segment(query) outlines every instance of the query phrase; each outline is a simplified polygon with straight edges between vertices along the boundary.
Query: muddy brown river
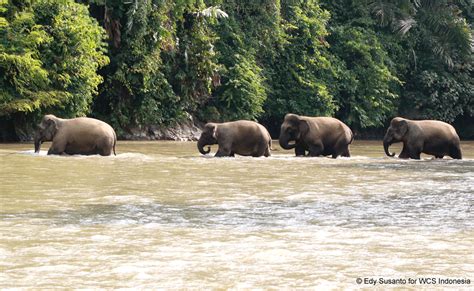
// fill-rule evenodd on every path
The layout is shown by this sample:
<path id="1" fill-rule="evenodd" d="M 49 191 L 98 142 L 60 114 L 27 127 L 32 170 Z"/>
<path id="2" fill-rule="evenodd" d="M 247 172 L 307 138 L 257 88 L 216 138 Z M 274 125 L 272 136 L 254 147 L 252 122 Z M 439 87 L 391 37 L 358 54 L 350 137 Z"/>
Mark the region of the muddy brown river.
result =
<path id="1" fill-rule="evenodd" d="M 215 288 L 221 289 L 314 288 L 347 288 L 370 287 L 373 279 L 379 287 L 417 288 L 424 284 L 420 278 L 450 279 L 449 283 L 435 282 L 440 288 L 474 289 L 474 142 L 462 142 L 464 160 L 435 160 L 425 156 L 420 160 L 401 160 L 385 157 L 381 141 L 355 141 L 351 148 L 352 158 L 295 158 L 291 152 L 276 148 L 271 158 L 211 158 L 200 156 L 194 142 L 118 142 L 116 156 L 45 156 L 49 145 L 45 142 L 39 155 L 33 154 L 33 144 L 0 144 L 0 289 L 17 288 L 36 289 L 59 288 L 136 288 L 140 289 Z M 381 280 L 406 280 L 389 283 Z"/>

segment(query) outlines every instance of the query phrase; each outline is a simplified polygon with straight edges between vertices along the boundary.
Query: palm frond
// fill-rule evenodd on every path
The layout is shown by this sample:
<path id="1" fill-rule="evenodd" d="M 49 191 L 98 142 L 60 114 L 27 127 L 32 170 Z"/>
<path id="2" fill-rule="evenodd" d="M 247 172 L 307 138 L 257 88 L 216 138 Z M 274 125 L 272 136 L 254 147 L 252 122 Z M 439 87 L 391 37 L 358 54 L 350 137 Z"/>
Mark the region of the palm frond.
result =
<path id="1" fill-rule="evenodd" d="M 226 12 L 215 6 L 211 6 L 211 7 L 206 8 L 196 13 L 198 17 L 217 18 L 215 19 L 223 18 L 227 18 L 228 16 L 228 14 Z"/>
<path id="2" fill-rule="evenodd" d="M 369 3 L 369 6 L 372 12 L 380 22 L 381 25 L 387 25 L 391 22 L 394 17 L 394 10 L 395 8 L 391 1 L 376 0 Z"/>
<path id="3" fill-rule="evenodd" d="M 438 44 L 433 48 L 433 52 L 442 59 L 445 64 L 450 68 L 453 68 L 454 66 L 454 62 L 448 47 L 446 45 L 440 44 L 438 41 Z"/>
<path id="4" fill-rule="evenodd" d="M 416 20 L 413 18 L 409 18 L 405 19 L 401 19 L 399 20 L 396 28 L 397 32 L 403 35 L 407 33 L 408 33 L 409 30 L 417 24 Z"/>
<path id="5" fill-rule="evenodd" d="M 458 4 L 465 4 L 466 0 L 373 0 L 369 4 L 373 14 L 379 19 L 381 25 L 391 25 L 396 32 L 403 35 L 408 33 L 413 27 L 417 26 L 421 27 L 427 32 L 425 41 L 431 43 L 431 47 L 434 53 L 440 57 L 448 66 L 453 67 L 453 61 L 457 56 L 461 56 L 472 53 L 474 49 L 473 35 L 472 30 L 460 12 Z"/>

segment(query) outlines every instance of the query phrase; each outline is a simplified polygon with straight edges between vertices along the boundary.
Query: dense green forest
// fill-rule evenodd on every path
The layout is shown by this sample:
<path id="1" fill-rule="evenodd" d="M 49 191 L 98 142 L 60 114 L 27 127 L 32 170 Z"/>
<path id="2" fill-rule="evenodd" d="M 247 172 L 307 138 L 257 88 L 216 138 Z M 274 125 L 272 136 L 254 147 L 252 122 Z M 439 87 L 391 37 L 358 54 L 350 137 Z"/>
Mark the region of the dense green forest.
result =
<path id="1" fill-rule="evenodd" d="M 356 132 L 361 134 L 380 131 L 394 115 L 412 118 L 440 119 L 455 124 L 462 136 L 473 138 L 474 108 L 473 45 L 472 31 L 473 9 L 472 0 L 330 0 L 310 1 L 242 0 L 0 0 L 0 140 L 24 140 L 30 137 L 34 125 L 44 113 L 53 113 L 61 117 L 92 116 L 109 122 L 120 135 L 132 128 L 145 128 L 150 125 L 170 126 L 192 116 L 201 122 L 246 119 L 259 120 L 275 135 L 285 113 L 334 116 L 344 121 Z"/>

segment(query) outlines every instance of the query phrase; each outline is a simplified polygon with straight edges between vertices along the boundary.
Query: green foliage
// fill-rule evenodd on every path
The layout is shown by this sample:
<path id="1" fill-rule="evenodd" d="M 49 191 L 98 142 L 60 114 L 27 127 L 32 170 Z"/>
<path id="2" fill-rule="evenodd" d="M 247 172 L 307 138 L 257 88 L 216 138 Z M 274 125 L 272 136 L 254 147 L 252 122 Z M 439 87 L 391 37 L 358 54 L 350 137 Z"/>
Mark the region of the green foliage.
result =
<path id="1" fill-rule="evenodd" d="M 199 105 L 204 103 L 211 97 L 212 81 L 218 70 L 219 66 L 216 61 L 216 53 L 213 49 L 213 44 L 216 38 L 211 26 L 222 13 L 217 8 L 207 7 L 200 1 L 145 1 L 125 2 L 116 0 L 106 2 L 104 21 L 110 40 L 110 51 L 111 65 L 104 70 L 105 82 L 94 108 L 94 113 L 110 121 L 119 129 L 152 124 L 170 124 L 178 120 L 188 112 L 194 113 Z"/>
<path id="2" fill-rule="evenodd" d="M 340 26 L 333 29 L 333 33 L 330 41 L 332 45 L 331 51 L 334 55 L 338 70 L 336 81 L 336 91 L 338 103 L 341 109 L 337 115 L 351 126 L 360 127 L 380 126 L 394 111 L 398 96 L 395 90 L 395 84 L 399 81 L 387 65 L 388 59 L 387 53 L 380 43 L 379 39 L 373 30 L 367 28 Z"/>
<path id="3" fill-rule="evenodd" d="M 223 71 L 221 76 L 223 84 L 217 88 L 212 99 L 206 105 L 203 110 L 203 119 L 208 120 L 221 121 L 242 119 L 255 120 L 263 111 L 263 104 L 266 98 L 265 89 L 263 85 L 263 78 L 261 75 L 261 70 L 257 65 L 252 55 L 245 56 L 245 51 L 243 55 L 236 53 L 233 57 L 232 62 L 232 66 Z"/>
<path id="4" fill-rule="evenodd" d="M 168 112 L 173 111 L 177 99 L 163 73 L 159 70 L 162 66 L 162 60 L 160 56 L 160 40 L 167 37 L 160 25 L 166 18 L 164 11 L 166 8 L 163 4 L 156 9 L 152 9 L 155 3 L 151 1 L 140 1 L 123 3 L 123 1 L 108 1 L 104 8 L 105 12 L 103 22 L 109 36 L 109 55 L 112 62 L 102 72 L 105 78 L 104 84 L 101 88 L 100 94 L 95 103 L 93 110 L 94 114 L 104 119 L 111 121 L 113 125 L 119 129 L 125 127 L 130 124 L 155 123 L 161 122 L 164 117 L 162 113 L 162 103 L 167 105 Z"/>
<path id="5" fill-rule="evenodd" d="M 108 58 L 104 56 L 104 33 L 95 20 L 90 17 L 86 6 L 69 1 L 50 1 L 46 0 L 36 1 L 18 6 L 3 0 L 0 4 L 0 70 L 2 90 L 0 94 L 0 115 L 9 116 L 19 113 L 28 114 L 54 111 L 64 116 L 84 115 L 89 112 L 89 108 L 93 95 L 97 93 L 97 88 L 103 78 L 96 73 L 98 68 L 107 64 Z"/>
<path id="6" fill-rule="evenodd" d="M 177 26 L 176 36 L 179 40 L 177 54 L 175 60 L 175 66 L 177 70 L 172 72 L 175 91 L 182 99 L 184 110 L 194 112 L 199 105 L 203 104 L 210 98 L 213 87 L 213 81 L 217 76 L 220 66 L 217 62 L 217 57 L 214 45 L 217 38 L 215 32 L 211 29 L 211 25 L 215 23 L 216 18 L 212 17 L 217 13 L 206 13 L 206 11 L 213 11 L 204 6 L 199 0 L 193 5 L 186 6 L 183 13 L 183 17 L 178 19 Z"/>
<path id="7" fill-rule="evenodd" d="M 282 40 L 276 54 L 270 61 L 267 68 L 269 73 L 265 75 L 269 81 L 269 97 L 266 105 L 267 115 L 273 116 L 274 119 L 282 119 L 285 114 L 289 112 L 308 115 L 330 115 L 334 113 L 336 106 L 329 88 L 329 81 L 333 74 L 325 38 L 328 34 L 326 27 L 330 12 L 321 8 L 316 1 L 286 1 L 282 7 Z"/>
<path id="8" fill-rule="evenodd" d="M 330 23 L 331 31 L 328 41 L 330 45 L 331 59 L 336 75 L 331 84 L 331 89 L 334 94 L 339 109 L 335 115 L 343 120 L 352 127 L 356 129 L 379 126 L 383 125 L 384 121 L 393 115 L 397 104 L 400 82 L 397 76 L 397 70 L 393 65 L 394 61 L 388 57 L 399 58 L 399 46 L 394 39 L 375 31 L 378 27 L 367 8 L 367 1 L 338 0 L 336 1 L 325 1 L 324 6 L 332 12 L 332 19 Z"/>
<path id="9" fill-rule="evenodd" d="M 399 113 L 414 118 L 439 119 L 451 122 L 463 116 L 473 116 L 473 87 L 472 72 L 473 68 L 472 45 L 472 23 L 468 23 L 469 18 L 472 22 L 472 4 L 467 1 L 433 0 L 428 1 L 396 1 L 389 5 L 384 1 L 377 1 L 378 5 L 373 4 L 380 19 L 385 17 L 386 23 L 402 34 L 398 39 L 399 44 L 403 47 L 406 57 L 396 65 L 400 72 L 400 78 L 404 84 L 401 94 Z M 400 6 L 400 2 L 405 4 Z"/>
<path id="10" fill-rule="evenodd" d="M 216 42 L 216 49 L 218 52 L 218 61 L 221 66 L 219 70 L 213 79 L 216 88 L 213 90 L 212 97 L 204 104 L 200 108 L 199 115 L 203 120 L 224 121 L 228 120 L 245 119 L 256 120 L 263 112 L 263 103 L 267 97 L 266 90 L 262 73 L 262 68 L 257 65 L 256 56 L 256 50 L 252 48 L 249 42 L 245 42 L 243 38 L 244 34 L 238 20 L 239 15 L 233 11 L 235 7 L 233 3 L 229 3 L 224 7 L 232 16 L 224 21 L 222 21 L 216 26 L 216 30 L 219 37 Z"/>
<path id="11" fill-rule="evenodd" d="M 90 114 L 112 123 L 119 134 L 132 128 L 153 125 L 170 125 L 191 114 L 202 121 L 223 121 L 239 119 L 259 120 L 278 129 L 284 115 L 289 112 L 306 115 L 333 115 L 347 123 L 356 131 L 369 127 L 379 127 L 396 114 L 412 118 L 433 118 L 451 121 L 474 116 L 472 65 L 472 2 L 463 0 L 398 0 L 394 1 L 370 0 L 290 0 L 286 1 L 274 0 L 131 0 L 40 0 L 14 1 L 0 0 L 0 119 L 15 123 L 30 123 L 38 115 L 51 112 L 67 117 Z"/>
<path id="12" fill-rule="evenodd" d="M 448 66 L 453 67 L 455 59 L 466 55 L 472 53 L 473 47 L 472 31 L 464 16 L 461 11 L 469 6 L 472 8 L 472 1 L 448 0 L 379 0 L 371 2 L 370 6 L 373 10 L 383 25 L 390 25 L 393 29 L 401 34 L 406 34 L 414 28 L 424 31 L 417 37 L 423 37 L 423 40 L 433 53 L 442 59 Z"/>
<path id="13" fill-rule="evenodd" d="M 443 120 L 447 122 L 454 122 L 458 117 L 467 116 L 474 116 L 474 95 L 473 61 L 459 64 L 450 70 L 442 70 L 437 66 L 433 66 L 436 62 L 420 63 L 418 69 L 408 74 L 411 78 L 409 83 L 406 84 L 404 94 L 402 98 L 402 105 L 400 109 L 402 113 L 415 116 L 426 119 L 436 119 Z"/>

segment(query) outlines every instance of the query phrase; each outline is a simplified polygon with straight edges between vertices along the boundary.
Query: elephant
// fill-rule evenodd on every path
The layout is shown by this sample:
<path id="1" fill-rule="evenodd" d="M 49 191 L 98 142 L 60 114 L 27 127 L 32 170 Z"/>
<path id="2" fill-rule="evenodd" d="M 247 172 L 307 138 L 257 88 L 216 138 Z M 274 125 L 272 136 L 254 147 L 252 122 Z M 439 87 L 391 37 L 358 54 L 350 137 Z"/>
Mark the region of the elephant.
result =
<path id="1" fill-rule="evenodd" d="M 295 149 L 295 156 L 305 156 L 308 150 L 310 156 L 326 156 L 331 155 L 334 159 L 340 155 L 344 157 L 350 157 L 349 145 L 353 142 L 353 134 L 350 128 L 338 119 L 330 117 L 313 117 L 301 116 L 290 113 L 285 115 L 281 128 L 279 139 L 280 146 L 284 149 Z M 289 143 L 294 141 L 294 143 Z"/>
<path id="2" fill-rule="evenodd" d="M 35 132 L 34 140 L 35 152 L 39 153 L 41 145 L 44 141 L 52 141 L 52 144 L 48 151 L 48 155 L 57 154 L 55 155 L 66 154 L 72 155 L 75 154 L 90 155 L 99 154 L 103 156 L 109 156 L 113 152 L 116 156 L 115 147 L 117 139 L 114 129 L 108 124 L 102 121 L 92 118 L 82 117 L 70 119 L 65 119 L 59 118 L 53 115 L 45 115 L 42 119 Z"/>
<path id="3" fill-rule="evenodd" d="M 258 157 L 262 156 L 269 157 L 272 144 L 272 141 L 269 133 L 265 127 L 256 122 L 244 120 L 221 123 L 206 123 L 197 144 L 197 146 L 200 153 L 204 155 L 210 153 L 210 146 L 207 150 L 204 150 L 204 146 L 218 144 L 218 150 L 215 155 L 215 157 L 223 157 L 227 156 L 234 157 L 235 154 L 246 156 Z"/>
<path id="4" fill-rule="evenodd" d="M 403 147 L 402 151 L 398 157 L 405 159 L 409 158 L 414 159 L 420 159 L 420 154 L 423 153 L 434 156 L 437 158 L 443 158 L 446 154 L 454 159 L 462 159 L 462 154 L 460 146 L 460 139 L 454 127 L 444 122 L 436 120 L 411 120 L 400 117 L 396 117 L 391 120 L 390 127 L 388 128 L 383 140 L 384 151 L 387 156 L 393 157 L 396 153 L 389 153 L 389 148 L 392 143 L 403 142 Z"/>

